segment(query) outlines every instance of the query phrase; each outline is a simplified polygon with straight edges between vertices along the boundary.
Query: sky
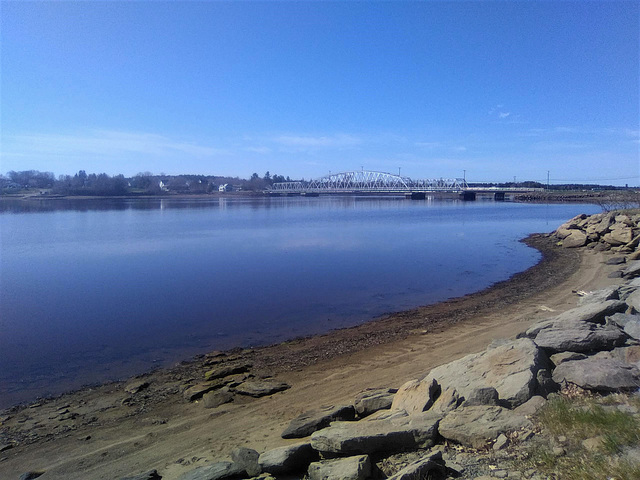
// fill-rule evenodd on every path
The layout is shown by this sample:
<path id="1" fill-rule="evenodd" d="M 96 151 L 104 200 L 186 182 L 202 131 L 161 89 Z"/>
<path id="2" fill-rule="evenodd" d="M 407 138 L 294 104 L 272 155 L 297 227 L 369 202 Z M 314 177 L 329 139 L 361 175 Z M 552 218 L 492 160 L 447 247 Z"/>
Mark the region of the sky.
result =
<path id="1" fill-rule="evenodd" d="M 414 179 L 466 177 L 467 181 L 534 181 L 560 183 L 640 184 L 640 1 L 296 1 L 0 1 L 0 173 L 30 169 L 65 174 L 83 171 L 131 176 L 141 172 L 249 177 L 254 171 L 308 179 L 340 172 L 362 169 L 402 174 Z"/>

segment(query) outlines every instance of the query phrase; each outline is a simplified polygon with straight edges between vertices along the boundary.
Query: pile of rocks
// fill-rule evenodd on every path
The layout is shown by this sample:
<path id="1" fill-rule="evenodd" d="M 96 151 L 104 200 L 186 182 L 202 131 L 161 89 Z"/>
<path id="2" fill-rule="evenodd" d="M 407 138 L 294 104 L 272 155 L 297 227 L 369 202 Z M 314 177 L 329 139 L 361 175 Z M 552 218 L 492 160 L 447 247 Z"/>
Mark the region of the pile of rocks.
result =
<path id="1" fill-rule="evenodd" d="M 554 232 L 554 236 L 559 240 L 559 244 L 566 248 L 575 248 L 587 245 L 598 250 L 610 250 L 628 255 L 627 260 L 640 260 L 640 251 L 638 247 L 640 243 L 640 214 L 621 214 L 614 212 L 610 212 L 588 216 L 583 214 L 575 217 L 562 225 Z"/>

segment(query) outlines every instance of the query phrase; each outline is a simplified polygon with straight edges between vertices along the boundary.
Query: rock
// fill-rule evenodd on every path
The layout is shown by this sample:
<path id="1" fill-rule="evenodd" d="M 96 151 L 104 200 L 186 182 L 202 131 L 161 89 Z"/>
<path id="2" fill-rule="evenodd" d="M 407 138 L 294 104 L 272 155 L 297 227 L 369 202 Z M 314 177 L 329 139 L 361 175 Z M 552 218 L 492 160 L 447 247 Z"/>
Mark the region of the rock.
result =
<path id="1" fill-rule="evenodd" d="M 442 454 L 439 452 L 424 458 L 422 458 L 411 463 L 397 473 L 388 478 L 388 480 L 419 480 L 437 478 L 445 478 L 448 472 L 444 462 L 442 459 Z"/>
<path id="2" fill-rule="evenodd" d="M 385 409 L 390 409 L 397 389 L 368 389 L 356 396 L 354 403 L 355 410 L 359 417 L 363 418 L 377 411 Z"/>
<path id="3" fill-rule="evenodd" d="M 636 340 L 640 340 L 640 320 L 635 319 L 628 322 L 627 323 L 624 328 L 624 332 L 630 337 Z"/>
<path id="4" fill-rule="evenodd" d="M 455 388 L 446 388 L 440 395 L 437 399 L 432 406 L 429 411 L 444 414 L 459 407 L 463 403 L 464 399 L 459 396 Z"/>
<path id="5" fill-rule="evenodd" d="M 226 403 L 233 401 L 234 395 L 225 387 L 220 390 L 215 392 L 211 392 L 204 394 L 202 398 L 203 402 L 205 408 L 215 408 Z"/>
<path id="6" fill-rule="evenodd" d="M 566 361 L 583 359 L 588 357 L 585 354 L 576 352 L 562 352 L 551 355 L 549 358 L 551 362 L 555 367 Z"/>
<path id="7" fill-rule="evenodd" d="M 231 462 L 222 461 L 220 462 L 216 462 L 210 465 L 206 465 L 187 472 L 179 476 L 177 480 L 218 480 L 239 477 L 245 473 L 243 468 Z"/>
<path id="8" fill-rule="evenodd" d="M 492 447 L 494 451 L 502 450 L 508 446 L 509 442 L 508 438 L 502 433 L 497 437 Z"/>
<path id="9" fill-rule="evenodd" d="M 606 265 L 618 265 L 622 264 L 626 262 L 626 258 L 622 256 L 618 256 L 616 257 L 612 257 L 605 262 Z"/>
<path id="10" fill-rule="evenodd" d="M 613 315 L 606 318 L 606 321 L 610 323 L 614 323 L 620 327 L 624 329 L 624 328 L 628 322 L 640 320 L 640 316 L 635 314 L 617 313 Z"/>
<path id="11" fill-rule="evenodd" d="M 538 411 L 546 402 L 545 398 L 541 396 L 537 395 L 531 398 L 530 400 L 514 409 L 514 413 L 527 417 L 531 417 L 537 413 Z"/>
<path id="12" fill-rule="evenodd" d="M 10 443 L 6 443 L 4 444 L 0 444 L 0 452 L 2 452 L 10 449 L 14 447 L 14 445 Z"/>
<path id="13" fill-rule="evenodd" d="M 502 433 L 507 433 L 525 428 L 529 429 L 533 428 L 533 424 L 523 416 L 499 406 L 472 406 L 470 407 L 461 407 L 449 413 L 440 423 L 438 428 L 440 433 L 444 438 L 475 448 L 482 448 L 489 442 L 494 440 Z"/>
<path id="14" fill-rule="evenodd" d="M 352 457 L 324 460 L 309 464 L 308 475 L 309 480 L 365 480 L 371 476 L 371 461 L 368 455 L 361 455 Z"/>
<path id="15" fill-rule="evenodd" d="M 640 288 L 632 293 L 630 293 L 626 299 L 626 303 L 631 307 L 632 307 L 634 312 L 640 312 Z"/>
<path id="16" fill-rule="evenodd" d="M 593 357 L 600 358 L 610 358 L 617 359 L 628 365 L 636 366 L 640 369 L 640 345 L 633 345 L 635 346 L 622 347 L 616 348 L 610 352 L 600 352 Z"/>
<path id="17" fill-rule="evenodd" d="M 411 380 L 402 385 L 395 395 L 392 403 L 391 410 L 404 410 L 409 414 L 419 413 L 429 409 L 440 393 L 440 386 L 435 379 L 431 378 L 420 380 Z"/>
<path id="18" fill-rule="evenodd" d="M 578 303 L 579 306 L 596 303 L 601 303 L 605 301 L 612 300 L 619 300 L 618 286 L 610 286 L 605 288 L 591 292 L 579 298 Z"/>
<path id="19" fill-rule="evenodd" d="M 287 383 L 275 380 L 253 380 L 244 382 L 235 388 L 235 392 L 239 394 L 258 398 L 259 397 L 270 395 L 291 388 Z"/>
<path id="20" fill-rule="evenodd" d="M 341 420 L 344 421 L 354 420 L 355 416 L 355 411 L 353 406 L 325 406 L 318 409 L 305 412 L 300 415 L 291 421 L 289 425 L 281 434 L 282 438 L 300 438 L 308 436 L 320 429 L 327 427 L 333 421 Z"/>
<path id="21" fill-rule="evenodd" d="M 565 248 L 575 248 L 584 246 L 587 242 L 587 235 L 580 230 L 572 230 L 570 234 L 562 240 L 562 246 Z"/>
<path id="22" fill-rule="evenodd" d="M 142 380 L 133 380 L 125 385 L 124 390 L 126 393 L 135 394 L 146 388 L 150 385 L 148 381 Z"/>
<path id="23" fill-rule="evenodd" d="M 496 389 L 492 387 L 483 387 L 481 388 L 476 388 L 470 391 L 463 404 L 461 405 L 465 406 L 490 405 L 498 405 L 499 397 L 498 393 Z"/>
<path id="24" fill-rule="evenodd" d="M 19 480 L 32 480 L 41 476 L 46 472 L 44 471 L 28 471 L 30 472 L 23 473 L 19 478 Z"/>
<path id="25" fill-rule="evenodd" d="M 545 369 L 540 369 L 537 373 L 536 377 L 538 386 L 537 394 L 545 398 L 551 393 L 557 392 L 559 390 L 559 386 L 553 381 L 552 376 L 549 370 Z"/>
<path id="26" fill-rule="evenodd" d="M 589 303 L 569 310 L 557 316 L 552 320 L 555 325 L 567 321 L 577 321 L 597 323 L 604 323 L 606 317 L 612 315 L 617 312 L 624 312 L 627 307 L 625 302 L 617 300 L 607 300 L 607 301 L 596 303 Z"/>
<path id="27" fill-rule="evenodd" d="M 210 370 L 205 373 L 204 378 L 208 381 L 229 376 L 235 374 L 243 373 L 248 371 L 251 365 L 247 363 L 237 363 L 233 364 L 226 364 Z"/>
<path id="28" fill-rule="evenodd" d="M 214 383 L 203 383 L 192 386 L 186 389 L 183 393 L 183 398 L 188 401 L 194 401 L 200 398 L 205 394 L 213 390 L 221 388 L 224 384 L 220 382 L 216 382 Z"/>
<path id="29" fill-rule="evenodd" d="M 603 326 L 593 323 L 582 321 L 568 321 L 561 323 L 556 323 L 554 327 L 541 330 L 535 337 L 535 343 L 541 348 L 548 352 L 553 353 L 569 351 L 574 352 L 592 352 L 602 350 L 610 350 L 617 346 L 623 345 L 626 340 L 626 336 L 623 331 L 616 326 L 610 325 Z"/>
<path id="30" fill-rule="evenodd" d="M 310 463 L 318 460 L 318 455 L 312 448 L 310 443 L 305 442 L 283 447 L 276 448 L 265 452 L 260 455 L 258 462 L 263 471 L 275 475 L 300 472 L 305 471 L 308 467 Z"/>
<path id="31" fill-rule="evenodd" d="M 314 449 L 326 454 L 352 455 L 357 454 L 370 454 L 380 452 L 396 452 L 418 448 L 428 448 L 434 445 L 437 434 L 438 424 L 442 416 L 431 412 L 424 412 L 383 420 L 356 422 L 335 422 L 329 427 L 311 434 L 311 444 Z"/>
<path id="32" fill-rule="evenodd" d="M 261 473 L 261 468 L 258 461 L 260 454 L 255 450 L 243 447 L 235 448 L 231 453 L 231 457 L 233 462 L 244 470 L 248 476 L 255 477 Z"/>
<path id="33" fill-rule="evenodd" d="M 607 233 L 601 237 L 603 241 L 613 246 L 625 245 L 632 241 L 633 237 L 633 233 L 631 228 L 627 227 L 621 227 L 619 228 L 611 229 L 610 233 Z"/>
<path id="34" fill-rule="evenodd" d="M 580 360 L 567 361 L 558 366 L 553 373 L 553 380 L 558 383 L 567 382 L 575 384 L 583 388 L 596 391 L 611 392 L 619 390 L 634 390 L 640 388 L 640 371 L 634 366 L 629 365 L 617 359 L 609 358 L 599 358 L 595 356 Z"/>
<path id="35" fill-rule="evenodd" d="M 633 260 L 635 261 L 628 262 L 626 267 L 622 271 L 622 276 L 625 278 L 634 278 L 640 276 L 640 260 Z"/>
<path id="36" fill-rule="evenodd" d="M 121 478 L 121 480 L 158 480 L 163 479 L 161 478 L 163 477 L 158 474 L 157 470 L 154 469 L 137 475 L 126 477 Z M 136 393 L 134 392 L 129 392 L 132 393 Z"/>
<path id="37" fill-rule="evenodd" d="M 597 436 L 586 439 L 582 441 L 582 446 L 588 451 L 592 452 L 597 451 L 602 448 L 603 444 L 605 440 L 605 436 Z"/>
<path id="38" fill-rule="evenodd" d="M 536 392 L 536 374 L 539 369 L 545 367 L 548 360 L 543 352 L 529 339 L 523 338 L 487 350 L 478 354 L 472 354 L 450 363 L 437 367 L 431 371 L 425 380 L 434 379 L 445 388 L 455 388 L 460 396 L 467 398 L 474 389 L 492 387 L 497 390 L 501 403 L 508 405 L 512 408 L 525 402 Z"/>

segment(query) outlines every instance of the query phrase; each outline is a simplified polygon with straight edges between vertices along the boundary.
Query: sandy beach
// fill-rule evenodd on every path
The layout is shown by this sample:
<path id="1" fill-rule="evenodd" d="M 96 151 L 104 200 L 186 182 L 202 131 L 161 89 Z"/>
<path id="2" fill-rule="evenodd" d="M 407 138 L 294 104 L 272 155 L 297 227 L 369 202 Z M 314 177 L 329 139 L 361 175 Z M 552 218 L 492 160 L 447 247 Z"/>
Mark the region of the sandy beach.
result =
<path id="1" fill-rule="evenodd" d="M 259 349 L 229 352 L 227 357 L 252 363 L 251 373 L 259 377 L 273 377 L 292 386 L 288 390 L 258 399 L 236 396 L 235 401 L 209 410 L 199 402 L 187 402 L 182 395 L 183 386 L 202 376 L 214 355 L 200 357 L 173 367 L 139 377 L 149 383 L 143 394 L 131 395 L 124 391 L 126 381 L 71 393 L 26 407 L 15 407 L 0 413 L 0 442 L 6 449 L 0 452 L 0 478 L 16 478 L 29 470 L 44 471 L 43 479 L 114 479 L 154 469 L 169 480 L 208 461 L 226 458 L 234 447 L 245 446 L 260 451 L 294 442 L 279 437 L 291 419 L 306 410 L 330 404 L 349 404 L 363 389 L 375 387 L 398 387 L 408 380 L 424 376 L 432 368 L 470 353 L 481 351 L 495 339 L 512 338 L 530 324 L 575 306 L 578 290 L 591 291 L 616 282 L 606 276 L 618 267 L 604 264 L 608 254 L 586 249 L 563 249 L 555 246 L 548 237 L 540 235 L 526 241 L 544 254 L 538 265 L 482 292 L 405 312 L 396 313 L 360 326 Z"/>

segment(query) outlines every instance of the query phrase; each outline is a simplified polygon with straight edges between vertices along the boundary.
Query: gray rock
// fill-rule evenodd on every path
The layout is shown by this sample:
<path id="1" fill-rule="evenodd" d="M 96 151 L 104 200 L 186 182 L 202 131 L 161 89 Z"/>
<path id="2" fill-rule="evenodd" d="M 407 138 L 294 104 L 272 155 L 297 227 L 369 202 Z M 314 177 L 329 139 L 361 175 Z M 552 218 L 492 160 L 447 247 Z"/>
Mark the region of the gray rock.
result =
<path id="1" fill-rule="evenodd" d="M 411 380 L 402 385 L 394 397 L 392 403 L 391 410 L 403 410 L 410 414 L 419 413 L 429 409 L 437 398 L 441 390 L 440 386 L 436 380 L 432 378 L 427 378 L 422 380 Z"/>
<path id="2" fill-rule="evenodd" d="M 623 331 L 616 326 L 612 325 L 608 325 L 602 326 L 597 324 L 584 321 L 566 321 L 557 323 L 551 328 L 547 328 L 540 331 L 535 338 L 535 343 L 541 348 L 548 352 L 553 353 L 568 351 L 575 352 L 592 352 L 602 350 L 610 350 L 617 346 L 623 345 L 626 340 L 626 336 Z"/>
<path id="3" fill-rule="evenodd" d="M 459 396 L 455 388 L 446 388 L 440 395 L 437 399 L 432 406 L 429 411 L 444 414 L 459 407 L 463 402 L 464 398 Z"/>
<path id="4" fill-rule="evenodd" d="M 440 423 L 438 428 L 440 433 L 444 438 L 475 448 L 482 448 L 495 439 L 502 433 L 507 433 L 524 428 L 533 429 L 533 424 L 523 416 L 499 406 L 473 406 L 471 407 L 461 407 L 449 413 Z"/>
<path id="5" fill-rule="evenodd" d="M 509 443 L 509 439 L 502 433 L 497 438 L 494 443 L 492 447 L 492 449 L 496 451 L 501 450 L 507 447 Z"/>
<path id="6" fill-rule="evenodd" d="M 220 382 L 213 382 L 211 383 L 201 383 L 190 387 L 186 389 L 183 393 L 183 398 L 188 401 L 194 401 L 202 398 L 204 394 L 212 391 L 216 389 L 222 388 L 224 384 Z"/>
<path id="7" fill-rule="evenodd" d="M 22 474 L 19 478 L 19 480 L 32 480 L 41 476 L 46 472 L 42 471 L 30 471 Z"/>
<path id="8" fill-rule="evenodd" d="M 154 469 L 137 475 L 126 477 L 121 478 L 121 480 L 159 480 L 163 477 L 158 474 L 157 470 Z M 130 393 L 134 393 L 136 392 L 132 392 Z"/>
<path id="9" fill-rule="evenodd" d="M 607 323 L 613 323 L 617 325 L 621 328 L 624 328 L 628 322 L 632 321 L 636 321 L 640 320 L 640 315 L 631 314 L 623 313 L 617 313 L 613 315 L 606 318 Z"/>
<path id="10" fill-rule="evenodd" d="M 355 422 L 335 422 L 329 427 L 311 434 L 311 444 L 314 449 L 326 454 L 352 455 L 357 454 L 370 454 L 380 452 L 396 452 L 418 448 L 428 448 L 434 445 L 437 434 L 438 424 L 442 416 L 431 412 L 425 412 L 382 420 Z"/>
<path id="11" fill-rule="evenodd" d="M 549 370 L 545 369 L 540 369 L 537 373 L 536 377 L 538 386 L 537 394 L 545 398 L 551 393 L 557 392 L 559 389 L 558 383 L 554 382 L 551 374 Z"/>
<path id="12" fill-rule="evenodd" d="M 616 256 L 618 257 L 612 257 L 605 262 L 608 265 L 617 265 L 624 264 L 626 261 L 625 257 L 621 256 Z"/>
<path id="13" fill-rule="evenodd" d="M 498 405 L 499 400 L 499 396 L 497 390 L 492 387 L 483 387 L 481 388 L 475 388 L 471 390 L 462 405 L 465 406 L 490 405 Z"/>
<path id="14" fill-rule="evenodd" d="M 289 425 L 281 434 L 282 438 L 300 438 L 308 436 L 320 429 L 327 427 L 333 421 L 341 420 L 345 421 L 354 420 L 355 416 L 355 411 L 353 406 L 323 406 L 318 409 L 305 412 L 300 415 L 291 421 Z"/>
<path id="15" fill-rule="evenodd" d="M 236 465 L 244 470 L 248 476 L 253 477 L 259 475 L 261 472 L 261 468 L 258 462 L 260 454 L 255 450 L 243 447 L 238 447 L 231 452 L 231 456 L 232 460 Z"/>
<path id="16" fill-rule="evenodd" d="M 275 380 L 253 380 L 244 382 L 235 388 L 236 393 L 253 397 L 260 397 L 269 395 L 291 388 L 287 383 Z"/>
<path id="17" fill-rule="evenodd" d="M 177 480 L 217 480 L 240 477 L 245 473 L 243 469 L 237 465 L 231 462 L 216 462 L 210 465 L 206 465 L 187 472 L 179 476 Z"/>
<path id="18" fill-rule="evenodd" d="M 361 419 L 379 410 L 390 409 L 397 389 L 369 389 L 362 392 L 356 396 L 354 403 L 355 411 Z"/>
<path id="19" fill-rule="evenodd" d="M 628 306 L 632 307 L 635 312 L 640 312 L 640 289 L 637 290 L 629 294 L 625 300 L 628 305 Z"/>
<path id="20" fill-rule="evenodd" d="M 371 476 L 371 461 L 368 455 L 361 455 L 352 457 L 324 460 L 309 464 L 308 474 L 309 480 L 365 480 Z"/>
<path id="21" fill-rule="evenodd" d="M 251 365 L 252 364 L 246 363 L 234 363 L 230 364 L 225 364 L 205 372 L 204 376 L 207 381 L 226 377 L 235 374 L 243 373 L 248 371 Z"/>
<path id="22" fill-rule="evenodd" d="M 588 357 L 582 360 L 567 361 L 558 366 L 553 373 L 553 379 L 558 383 L 567 382 L 575 384 L 583 388 L 591 390 L 609 392 L 620 390 L 634 390 L 640 388 L 640 370 L 634 366 L 629 365 L 617 359 L 609 358 Z"/>
<path id="23" fill-rule="evenodd" d="M 625 302 L 617 300 L 608 300 L 603 302 L 593 303 L 589 303 L 569 310 L 557 316 L 553 320 L 553 324 L 559 324 L 568 321 L 577 321 L 597 323 L 604 323 L 606 317 L 612 315 L 617 312 L 624 312 L 627 307 Z"/>
<path id="24" fill-rule="evenodd" d="M 640 260 L 636 260 L 634 261 L 628 262 L 627 266 L 622 270 L 622 274 L 624 278 L 634 278 L 640 276 Z"/>
<path id="25" fill-rule="evenodd" d="M 636 319 L 631 321 L 630 321 L 626 324 L 624 328 L 624 332 L 630 337 L 636 340 L 640 340 L 640 320 Z"/>
<path id="26" fill-rule="evenodd" d="M 212 392 L 207 393 L 203 395 L 203 403 L 205 408 L 216 408 L 219 406 L 232 401 L 234 397 L 233 393 L 230 392 L 228 388 L 225 387 L 218 391 Z"/>
<path id="27" fill-rule="evenodd" d="M 530 417 L 536 414 L 538 411 L 546 402 L 545 398 L 537 395 L 532 397 L 529 401 L 515 408 L 513 412 L 526 417 Z"/>
<path id="28" fill-rule="evenodd" d="M 467 398 L 474 389 L 492 387 L 497 390 L 501 404 L 508 405 L 512 408 L 525 402 L 536 392 L 536 374 L 539 369 L 545 367 L 548 361 L 545 354 L 529 339 L 523 338 L 487 350 L 478 354 L 472 354 L 450 363 L 443 365 L 432 370 L 424 381 L 434 379 L 445 388 L 455 388 L 459 395 Z"/>
<path id="29" fill-rule="evenodd" d="M 419 480 L 435 478 L 445 478 L 448 472 L 440 452 L 438 452 L 425 458 L 422 458 L 411 463 L 397 473 L 391 476 L 388 480 Z"/>
<path id="30" fill-rule="evenodd" d="M 588 357 L 585 354 L 576 352 L 560 352 L 550 356 L 550 360 L 553 365 L 557 366 L 566 361 L 583 359 Z"/>
<path id="31" fill-rule="evenodd" d="M 263 471 L 275 475 L 293 473 L 305 471 L 311 463 L 318 460 L 318 455 L 312 448 L 310 443 L 306 442 L 277 448 L 265 452 L 260 455 L 258 462 Z"/>
<path id="32" fill-rule="evenodd" d="M 591 304 L 596 303 L 601 303 L 610 300 L 619 300 L 619 292 L 617 286 L 610 286 L 605 288 L 591 292 L 579 298 L 578 303 L 579 306 Z"/>

